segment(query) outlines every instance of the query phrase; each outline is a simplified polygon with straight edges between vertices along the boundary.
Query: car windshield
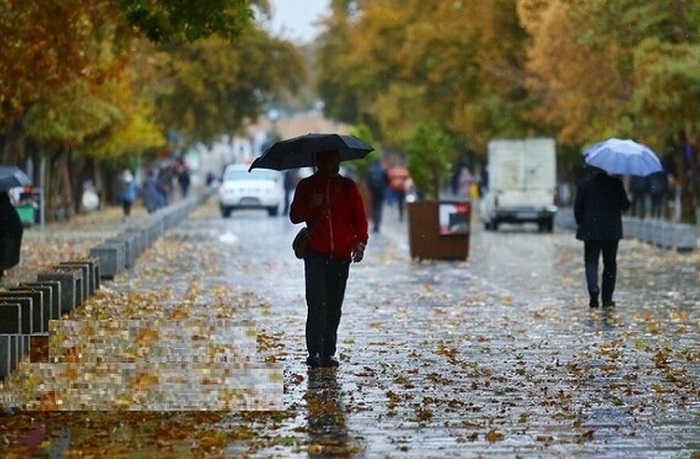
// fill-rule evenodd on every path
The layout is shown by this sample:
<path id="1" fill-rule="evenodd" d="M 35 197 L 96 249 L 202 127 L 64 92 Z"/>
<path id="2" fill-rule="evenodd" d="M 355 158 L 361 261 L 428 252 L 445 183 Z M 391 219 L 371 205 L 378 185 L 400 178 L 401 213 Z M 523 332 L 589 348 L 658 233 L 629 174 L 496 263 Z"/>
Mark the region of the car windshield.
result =
<path id="1" fill-rule="evenodd" d="M 276 180 L 279 174 L 275 171 L 269 170 L 255 169 L 250 172 L 244 169 L 230 169 L 225 172 L 224 180 Z"/>

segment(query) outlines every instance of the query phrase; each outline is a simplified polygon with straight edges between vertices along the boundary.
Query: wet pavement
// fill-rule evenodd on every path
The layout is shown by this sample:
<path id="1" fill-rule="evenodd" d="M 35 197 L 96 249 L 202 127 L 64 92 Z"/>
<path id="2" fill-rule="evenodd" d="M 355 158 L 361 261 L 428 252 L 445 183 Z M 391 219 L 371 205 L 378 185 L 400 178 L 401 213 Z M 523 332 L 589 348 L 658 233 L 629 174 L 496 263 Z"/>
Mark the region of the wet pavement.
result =
<path id="1" fill-rule="evenodd" d="M 130 272 L 103 283 L 103 292 L 75 314 L 77 318 L 147 316 L 174 309 L 193 316 L 216 313 L 256 323 L 259 359 L 284 366 L 282 412 L 226 413 L 204 419 L 170 416 L 167 435 L 149 424 L 122 419 L 120 414 L 107 413 L 112 440 L 94 443 L 94 429 L 85 428 L 86 418 L 96 419 L 96 413 L 53 413 L 43 425 L 43 440 L 30 457 L 104 457 L 382 457 L 399 458 L 495 457 L 700 458 L 700 281 L 698 253 L 680 254 L 633 241 L 621 242 L 615 308 L 589 309 L 585 292 L 581 245 L 568 230 L 540 235 L 534 227 L 505 226 L 497 232 L 484 232 L 474 215 L 469 260 L 462 262 L 419 262 L 409 259 L 405 223 L 399 223 L 394 209 L 387 209 L 382 232 L 371 236 L 365 261 L 352 266 L 339 334 L 340 368 L 309 371 L 305 365 L 303 263 L 293 257 L 290 245 L 296 229 L 284 217 L 270 218 L 265 212 L 244 211 L 222 220 L 213 198 L 144 253 Z M 46 263 L 69 250 L 77 254 L 122 226 L 117 212 L 94 217 L 89 224 L 64 230 L 59 226 L 27 235 L 27 264 L 13 274 L 18 280 L 37 264 L 30 245 L 54 244 L 63 247 L 42 256 Z M 6 436 L 4 447 L 11 458 L 14 437 Z"/>

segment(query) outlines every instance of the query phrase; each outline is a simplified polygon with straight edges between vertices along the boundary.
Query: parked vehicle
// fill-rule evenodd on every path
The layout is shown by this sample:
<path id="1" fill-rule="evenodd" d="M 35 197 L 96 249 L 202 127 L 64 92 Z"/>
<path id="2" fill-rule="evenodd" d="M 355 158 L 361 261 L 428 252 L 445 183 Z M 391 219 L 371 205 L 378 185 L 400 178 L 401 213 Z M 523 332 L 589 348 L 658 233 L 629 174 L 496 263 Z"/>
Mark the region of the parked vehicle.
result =
<path id="1" fill-rule="evenodd" d="M 247 165 L 239 164 L 233 164 L 226 167 L 218 191 L 221 215 L 225 218 L 229 217 L 233 210 L 242 209 L 266 209 L 270 216 L 278 215 L 280 207 L 284 201 L 283 174 L 277 171 L 265 169 L 254 169 L 249 172 Z"/>
<path id="2" fill-rule="evenodd" d="M 552 232 L 553 222 L 557 210 L 556 201 L 556 152 L 554 138 L 532 138 L 530 139 L 495 139 L 488 143 L 488 181 L 485 194 L 481 201 L 480 215 L 486 229 L 496 231 L 500 223 L 536 223 L 541 232 Z"/>

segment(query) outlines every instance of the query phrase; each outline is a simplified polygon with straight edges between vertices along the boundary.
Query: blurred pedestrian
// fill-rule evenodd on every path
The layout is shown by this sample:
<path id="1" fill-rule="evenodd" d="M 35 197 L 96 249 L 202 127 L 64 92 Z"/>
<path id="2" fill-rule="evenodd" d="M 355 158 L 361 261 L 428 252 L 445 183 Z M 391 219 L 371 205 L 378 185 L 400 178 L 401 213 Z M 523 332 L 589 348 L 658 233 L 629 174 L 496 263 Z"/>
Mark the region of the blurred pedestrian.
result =
<path id="1" fill-rule="evenodd" d="M 290 208 L 290 221 L 295 224 L 305 222 L 310 234 L 304 259 L 306 301 L 308 309 L 305 332 L 308 355 L 306 362 L 309 367 L 337 367 L 339 363 L 335 356 L 337 341 L 337 334 L 349 271 L 349 263 L 362 261 L 368 238 L 368 225 L 363 202 L 358 187 L 354 181 L 339 174 L 340 155 L 338 151 L 321 152 L 316 155 L 316 170 L 314 174 L 301 180 L 298 184 Z"/>
<path id="2" fill-rule="evenodd" d="M 155 170 L 158 183 L 157 190 L 160 195 L 161 207 L 164 207 L 170 204 L 171 193 L 173 189 L 173 180 L 175 173 L 172 163 L 165 164 Z"/>
<path id="3" fill-rule="evenodd" d="M 289 211 L 290 202 L 291 196 L 299 180 L 299 175 L 297 169 L 289 169 L 284 172 L 283 180 L 284 196 L 284 202 L 283 215 L 287 215 Z"/>
<path id="4" fill-rule="evenodd" d="M 137 183 L 132 173 L 129 169 L 124 169 L 121 176 L 121 181 L 120 198 L 122 203 L 123 213 L 123 217 L 126 221 L 130 217 L 133 204 L 137 197 L 138 187 Z"/>
<path id="5" fill-rule="evenodd" d="M 646 210 L 646 200 L 649 193 L 649 181 L 648 177 L 638 176 L 631 176 L 629 180 L 629 189 L 631 197 L 631 214 L 642 219 L 645 218 Z"/>
<path id="6" fill-rule="evenodd" d="M 584 242 L 584 261 L 586 281 L 590 299 L 589 307 L 599 307 L 599 294 L 602 299 L 602 304 L 607 307 L 614 306 L 613 296 L 616 280 L 616 260 L 619 241 L 622 237 L 622 222 L 621 213 L 630 208 L 630 202 L 623 184 L 619 178 L 612 176 L 597 168 L 589 167 L 591 174 L 580 183 L 577 190 L 574 203 L 574 214 L 577 227 L 576 238 Z M 602 292 L 599 287 L 598 278 L 598 266 L 601 253 L 603 261 L 602 286 Z"/>
<path id="7" fill-rule="evenodd" d="M 206 175 L 205 180 L 206 185 L 209 189 L 216 186 L 216 178 L 213 172 L 209 171 Z"/>
<path id="8" fill-rule="evenodd" d="M 191 175 L 190 170 L 187 164 L 184 159 L 179 159 L 176 164 L 176 171 L 178 183 L 180 189 L 182 200 L 187 198 L 191 183 Z"/>
<path id="9" fill-rule="evenodd" d="M 393 193 L 397 202 L 399 214 L 399 221 L 403 221 L 406 196 L 406 186 L 407 182 L 410 178 L 410 173 L 406 167 L 400 162 L 396 162 L 388 171 L 389 188 Z"/>
<path id="10" fill-rule="evenodd" d="M 160 208 L 165 206 L 165 192 L 160 181 L 158 180 L 158 176 L 156 171 L 152 169 L 148 169 L 146 174 L 146 178 L 142 186 L 143 204 L 149 214 L 155 212 Z"/>
<path id="11" fill-rule="evenodd" d="M 464 165 L 461 170 L 458 179 L 459 188 L 458 189 L 458 196 L 461 198 L 470 199 L 471 189 L 475 179 L 468 166 Z"/>
<path id="12" fill-rule="evenodd" d="M 372 209 L 372 219 L 373 232 L 378 233 L 380 230 L 385 196 L 389 182 L 387 171 L 382 165 L 379 159 L 375 159 L 370 166 L 367 175 L 367 183 L 370 193 Z"/>
<path id="13" fill-rule="evenodd" d="M 661 219 L 664 213 L 665 202 L 668 192 L 668 176 L 665 170 L 651 174 L 649 177 L 649 188 L 651 201 L 650 216 L 655 219 Z"/>
<path id="14" fill-rule="evenodd" d="M 19 215 L 15 207 L 11 201 L 8 191 L 0 191 L 0 279 L 4 276 L 5 270 L 13 267 L 19 263 L 20 259 L 22 237 L 24 229 Z"/>

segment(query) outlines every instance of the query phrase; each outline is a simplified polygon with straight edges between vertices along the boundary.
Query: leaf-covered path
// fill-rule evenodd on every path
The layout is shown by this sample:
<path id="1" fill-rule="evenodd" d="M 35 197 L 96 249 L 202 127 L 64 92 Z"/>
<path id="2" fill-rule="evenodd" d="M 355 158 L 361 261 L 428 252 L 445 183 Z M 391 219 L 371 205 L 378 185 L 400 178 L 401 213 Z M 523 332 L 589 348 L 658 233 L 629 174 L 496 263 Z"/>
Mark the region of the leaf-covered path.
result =
<path id="1" fill-rule="evenodd" d="M 365 262 L 352 266 L 340 333 L 340 368 L 308 371 L 305 365 L 303 264 L 293 257 L 289 245 L 295 229 L 283 218 L 269 218 L 263 213 L 241 212 L 228 219 L 220 219 L 214 202 L 208 203 L 146 251 L 131 272 L 105 284 L 103 290 L 76 312 L 75 319 L 152 317 L 166 310 L 180 318 L 212 315 L 254 320 L 258 333 L 258 358 L 284 366 L 283 411 L 232 413 L 23 413 L 1 416 L 0 452 L 8 457 L 182 458 L 187 457 L 631 457 L 700 457 L 700 298 L 697 254 L 678 254 L 628 240 L 621 244 L 616 308 L 590 310 L 586 304 L 580 245 L 570 233 L 539 234 L 529 228 L 507 227 L 497 233 L 482 233 L 475 219 L 468 262 L 412 262 L 408 257 L 404 227 L 389 208 L 382 234 L 372 235 Z M 38 258 L 67 257 L 67 250 L 80 252 L 81 242 L 115 229 L 113 224 L 66 232 L 64 249 L 47 249 L 50 241 L 36 236 Z M 102 218 L 118 218 L 108 212 Z"/>

